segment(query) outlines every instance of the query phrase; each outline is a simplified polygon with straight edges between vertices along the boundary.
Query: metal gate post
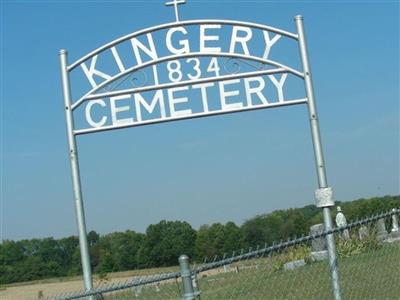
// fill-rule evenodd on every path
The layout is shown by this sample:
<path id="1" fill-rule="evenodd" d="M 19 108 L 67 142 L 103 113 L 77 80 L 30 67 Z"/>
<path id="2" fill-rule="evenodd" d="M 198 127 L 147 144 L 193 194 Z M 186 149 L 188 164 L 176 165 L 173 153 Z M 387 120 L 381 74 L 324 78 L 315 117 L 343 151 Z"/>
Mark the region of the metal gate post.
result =
<path id="1" fill-rule="evenodd" d="M 186 255 L 181 255 L 178 260 L 179 260 L 180 269 L 181 275 L 184 294 L 182 300 L 193 300 L 195 299 L 195 295 L 193 287 L 191 275 L 191 271 L 189 265 L 189 257 Z"/>
<path id="2" fill-rule="evenodd" d="M 66 119 L 67 130 L 70 160 L 75 204 L 76 216 L 78 228 L 80 250 L 85 290 L 90 291 L 93 287 L 88 244 L 87 239 L 86 228 L 82 198 L 80 176 L 76 143 L 76 139 L 74 133 L 74 123 L 71 106 L 71 98 L 69 78 L 67 56 L 67 50 L 60 50 L 60 56 L 61 72 L 64 101 L 64 107 Z M 93 296 L 89 296 L 88 299 L 93 299 Z"/>
<path id="3" fill-rule="evenodd" d="M 317 173 L 318 175 L 319 188 L 316 193 L 317 206 L 322 208 L 324 220 L 325 230 L 329 230 L 333 228 L 331 212 L 330 207 L 334 206 L 334 202 L 332 198 L 332 189 L 328 187 L 326 175 L 326 171 L 321 142 L 320 135 L 319 125 L 314 96 L 311 72 L 308 57 L 305 35 L 303 25 L 303 17 L 299 15 L 295 17 L 295 20 L 297 28 L 300 52 L 303 68 L 308 107 L 312 136 Z M 335 243 L 333 233 L 326 236 L 328 252 L 329 262 L 334 299 L 339 300 L 341 299 L 341 292 Z"/>

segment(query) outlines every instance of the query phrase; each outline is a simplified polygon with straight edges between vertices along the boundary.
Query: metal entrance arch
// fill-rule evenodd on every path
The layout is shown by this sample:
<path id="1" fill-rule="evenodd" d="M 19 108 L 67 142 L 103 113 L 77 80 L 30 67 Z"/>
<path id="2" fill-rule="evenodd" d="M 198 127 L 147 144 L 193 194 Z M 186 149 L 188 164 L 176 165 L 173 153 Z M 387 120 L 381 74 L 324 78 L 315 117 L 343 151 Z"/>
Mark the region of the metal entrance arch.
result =
<path id="1" fill-rule="evenodd" d="M 295 16 L 297 34 L 259 24 L 227 20 L 202 20 L 180 21 L 176 10 L 176 22 L 156 26 L 135 32 L 117 39 L 101 47 L 86 55 L 69 65 L 66 50 L 60 50 L 60 57 L 62 84 L 64 99 L 70 161 L 71 165 L 75 204 L 85 288 L 89 291 L 93 288 L 83 203 L 76 140 L 76 136 L 95 132 L 102 131 L 194 118 L 288 105 L 307 104 L 309 115 L 319 187 L 316 191 L 316 198 L 317 206 L 323 209 L 325 229 L 329 230 L 333 228 L 330 208 L 335 204 L 332 198 L 332 189 L 328 186 L 319 129 L 317 112 L 315 104 L 312 79 L 307 50 L 302 16 Z M 306 98 L 291 100 L 232 109 L 223 109 L 177 116 L 163 116 L 157 119 L 145 120 L 123 124 L 115 124 L 84 129 L 76 129 L 74 122 L 74 110 L 87 101 L 94 101 L 101 98 L 118 96 L 146 91 L 180 87 L 192 84 L 206 83 L 275 74 L 290 73 L 303 80 L 305 89 Z M 269 41 L 277 40 L 282 36 L 292 39 L 298 44 L 303 70 L 299 71 L 278 62 L 270 60 L 266 57 L 259 57 L 254 55 L 223 51 L 215 52 L 203 51 L 174 54 L 161 57 L 151 57 L 154 59 L 143 62 L 139 59 L 136 65 L 129 68 L 125 68 L 115 47 L 126 41 L 132 41 L 140 36 L 146 35 L 150 46 L 144 50 L 151 55 L 156 52 L 151 46 L 149 34 L 166 29 L 182 28 L 196 25 L 221 26 L 223 25 L 254 29 L 275 33 L 275 37 Z M 157 79 L 153 85 L 98 93 L 102 88 L 128 74 L 149 66 L 155 66 L 162 62 L 192 57 L 224 57 L 250 60 L 274 67 L 270 69 L 265 69 L 252 72 L 224 75 L 217 75 L 213 77 L 194 79 L 160 84 Z M 82 67 L 92 86 L 88 92 L 73 102 L 71 95 L 70 72 L 77 70 L 78 65 Z M 326 236 L 334 299 L 341 299 L 341 295 L 334 238 L 331 234 Z M 109 75 L 95 69 L 98 56 L 108 50 L 111 51 L 119 68 L 119 72 Z M 95 74 L 104 80 L 99 84 L 93 79 Z M 85 64 L 90 60 L 90 68 Z M 143 43 L 140 47 L 144 48 Z"/>

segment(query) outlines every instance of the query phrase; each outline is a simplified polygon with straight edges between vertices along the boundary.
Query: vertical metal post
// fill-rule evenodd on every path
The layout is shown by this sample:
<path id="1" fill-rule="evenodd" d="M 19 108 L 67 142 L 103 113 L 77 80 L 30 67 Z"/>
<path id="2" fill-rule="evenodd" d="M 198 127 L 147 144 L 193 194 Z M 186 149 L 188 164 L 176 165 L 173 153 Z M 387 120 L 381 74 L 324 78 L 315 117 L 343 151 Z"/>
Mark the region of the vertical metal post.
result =
<path id="1" fill-rule="evenodd" d="M 319 185 L 319 192 L 329 194 L 327 198 L 331 198 L 331 189 L 328 187 L 324 160 L 320 136 L 319 125 L 314 96 L 311 72 L 308 57 L 305 35 L 303 25 L 303 16 L 296 16 L 295 20 L 297 28 L 300 52 L 303 68 L 306 92 L 308 100 L 308 107 L 315 158 Z M 334 296 L 334 299 L 339 300 L 341 299 L 341 290 L 339 281 L 338 262 L 337 264 L 336 248 L 333 234 L 331 234 L 326 236 L 330 269 L 331 273 L 331 278 Z M 334 202 L 329 199 L 325 202 L 317 206 L 322 207 L 324 220 L 325 230 L 333 229 L 331 211 L 330 207 L 334 205 Z"/>
<path id="2" fill-rule="evenodd" d="M 183 288 L 184 294 L 182 299 L 185 300 L 193 300 L 195 299 L 195 295 L 192 283 L 191 273 L 189 265 L 189 257 L 186 255 L 181 255 L 179 258 L 179 262 L 181 274 Z"/>
<path id="3" fill-rule="evenodd" d="M 61 75 L 64 100 L 64 107 L 66 119 L 68 140 L 69 148 L 69 152 L 71 167 L 73 187 L 75 203 L 76 216 L 78 228 L 80 250 L 84 281 L 85 289 L 88 291 L 93 288 L 89 254 L 84 213 L 82 198 L 80 176 L 77 151 L 75 134 L 73 133 L 74 127 L 74 122 L 71 107 L 71 99 L 69 78 L 67 58 L 67 50 L 61 50 L 60 53 Z M 89 297 L 89 299 L 93 299 L 93 297 Z"/>

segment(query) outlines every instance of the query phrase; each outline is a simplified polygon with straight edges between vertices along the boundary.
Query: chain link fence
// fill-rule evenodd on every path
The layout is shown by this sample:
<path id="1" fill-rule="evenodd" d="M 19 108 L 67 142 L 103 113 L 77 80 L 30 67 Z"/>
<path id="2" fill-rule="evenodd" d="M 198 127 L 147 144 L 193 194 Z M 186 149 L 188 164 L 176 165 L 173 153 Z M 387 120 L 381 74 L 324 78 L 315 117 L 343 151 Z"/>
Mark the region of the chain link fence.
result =
<path id="1" fill-rule="evenodd" d="M 325 242 L 326 235 L 334 234 L 336 242 L 341 286 L 344 299 L 400 299 L 400 233 L 397 220 L 400 208 L 348 224 L 347 226 L 327 231 L 322 231 L 306 236 L 278 243 L 271 246 L 266 245 L 252 249 L 242 250 L 238 253 L 232 253 L 230 257 L 217 258 L 199 265 L 187 265 L 188 258 L 180 257 L 180 271 L 137 278 L 122 283 L 100 286 L 89 292 L 77 292 L 45 298 L 62 300 L 73 299 L 106 299 L 124 300 L 129 299 L 332 299 L 330 275 Z"/>

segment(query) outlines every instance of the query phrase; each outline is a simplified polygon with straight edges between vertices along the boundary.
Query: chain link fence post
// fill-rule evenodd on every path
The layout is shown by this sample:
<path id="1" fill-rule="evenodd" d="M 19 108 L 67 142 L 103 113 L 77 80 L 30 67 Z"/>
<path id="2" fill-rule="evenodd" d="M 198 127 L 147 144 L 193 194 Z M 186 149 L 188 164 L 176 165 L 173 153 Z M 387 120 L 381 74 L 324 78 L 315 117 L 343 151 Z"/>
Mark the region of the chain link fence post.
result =
<path id="1" fill-rule="evenodd" d="M 191 271 L 189 265 L 189 257 L 186 255 L 181 255 L 178 260 L 179 260 L 179 264 L 181 273 L 182 282 L 183 290 L 184 294 L 182 300 L 193 300 L 195 299 L 195 295 L 193 286 L 192 282 Z"/>

